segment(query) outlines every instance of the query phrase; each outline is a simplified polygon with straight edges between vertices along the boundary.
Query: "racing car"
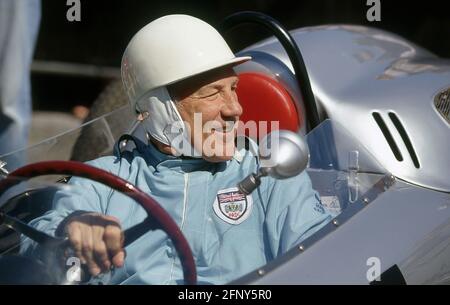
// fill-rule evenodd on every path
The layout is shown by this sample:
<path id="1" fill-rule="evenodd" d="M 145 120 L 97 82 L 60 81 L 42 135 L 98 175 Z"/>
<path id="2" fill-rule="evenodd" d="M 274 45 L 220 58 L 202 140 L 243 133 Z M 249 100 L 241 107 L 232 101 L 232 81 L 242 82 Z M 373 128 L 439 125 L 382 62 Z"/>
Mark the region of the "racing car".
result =
<path id="1" fill-rule="evenodd" d="M 450 164 L 450 60 L 441 58 L 395 34 L 371 27 L 350 25 L 326 25 L 287 30 L 277 21 L 266 15 L 254 12 L 242 12 L 229 16 L 218 29 L 224 33 L 247 23 L 257 23 L 274 35 L 238 52 L 239 56 L 251 56 L 253 60 L 236 67 L 239 78 L 238 97 L 244 111 L 241 121 L 279 121 L 279 129 L 293 131 L 306 142 L 309 150 L 306 169 L 323 204 L 335 216 L 331 222 L 282 256 L 230 283 L 235 284 L 450 284 L 450 180 L 447 176 Z M 139 231 L 162 229 L 174 240 L 185 275 L 185 283 L 196 284 L 194 258 L 180 230 L 152 198 L 111 174 L 77 162 L 50 161 L 54 151 L 67 151 L 67 159 L 82 161 L 128 149 L 132 146 L 122 134 L 129 133 L 139 138 L 145 137 L 123 98 L 119 102 L 102 99 L 102 103 L 119 107 L 96 118 L 91 118 L 79 128 L 46 140 L 25 150 L 0 157 L 4 174 L 0 184 L 0 221 L 2 225 L 1 282 L 65 283 L 61 276 L 22 276 L 15 266 L 34 266 L 30 270 L 42 270 L 42 262 L 32 261 L 19 256 L 19 233 L 12 234 L 12 228 L 51 249 L 63 247 L 68 241 L 46 235 L 27 226 L 25 222 L 49 210 L 55 190 L 72 186 L 65 185 L 66 177 L 77 175 L 99 181 L 136 199 L 159 224 L 155 229 L 144 224 L 140 228 L 127 229 L 127 244 L 131 244 Z M 29 164 L 21 168 L 7 167 L 19 154 L 25 154 Z M 49 179 L 28 182 L 28 179 L 43 174 L 58 175 Z M 90 153 L 81 148 L 87 142 L 96 144 Z M 259 132 L 256 141 L 264 141 L 266 134 Z M 128 110 L 130 120 L 122 119 Z M 268 126 L 267 134 L 277 131 Z"/>

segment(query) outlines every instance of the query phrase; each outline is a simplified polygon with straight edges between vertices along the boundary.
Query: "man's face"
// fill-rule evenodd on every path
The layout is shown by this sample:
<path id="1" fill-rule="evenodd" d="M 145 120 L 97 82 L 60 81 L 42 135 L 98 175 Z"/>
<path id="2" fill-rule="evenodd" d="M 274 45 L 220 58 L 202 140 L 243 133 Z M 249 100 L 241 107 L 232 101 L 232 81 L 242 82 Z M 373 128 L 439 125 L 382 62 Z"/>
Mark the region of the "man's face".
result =
<path id="1" fill-rule="evenodd" d="M 233 157 L 235 149 L 235 140 L 238 120 L 243 111 L 238 101 L 236 90 L 238 78 L 232 68 L 226 68 L 197 76 L 181 82 L 169 86 L 169 91 L 183 120 L 189 129 L 191 143 L 197 151 L 202 153 L 202 157 L 206 160 L 212 162 L 219 162 L 229 160 Z"/>

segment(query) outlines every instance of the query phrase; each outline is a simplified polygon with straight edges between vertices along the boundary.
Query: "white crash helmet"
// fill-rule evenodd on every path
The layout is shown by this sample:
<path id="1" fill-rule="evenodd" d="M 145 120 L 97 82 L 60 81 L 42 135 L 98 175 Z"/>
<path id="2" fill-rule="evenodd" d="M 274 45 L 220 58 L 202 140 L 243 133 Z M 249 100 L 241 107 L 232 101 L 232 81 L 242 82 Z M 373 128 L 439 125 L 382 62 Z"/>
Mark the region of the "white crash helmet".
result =
<path id="1" fill-rule="evenodd" d="M 129 98 L 132 108 L 140 113 L 148 112 L 149 116 L 143 123 L 146 131 L 157 140 L 176 149 L 178 153 L 188 156 L 194 156 L 195 153 L 190 145 L 179 145 L 180 137 L 189 142 L 184 124 L 167 89 L 167 85 L 177 82 L 213 69 L 229 65 L 236 65 L 251 59 L 251 57 L 236 57 L 220 34 L 212 26 L 197 18 L 186 15 L 169 15 L 160 18 L 148 24 L 135 34 L 129 43 L 123 55 L 121 67 L 121 75 L 125 90 Z"/>

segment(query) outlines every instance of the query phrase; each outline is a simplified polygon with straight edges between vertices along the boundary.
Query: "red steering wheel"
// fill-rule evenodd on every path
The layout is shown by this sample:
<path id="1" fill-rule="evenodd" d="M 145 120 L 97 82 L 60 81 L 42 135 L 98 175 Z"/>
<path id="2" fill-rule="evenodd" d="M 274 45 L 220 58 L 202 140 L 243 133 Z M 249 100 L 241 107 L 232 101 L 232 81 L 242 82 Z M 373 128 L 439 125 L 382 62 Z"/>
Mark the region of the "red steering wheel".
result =
<path id="1" fill-rule="evenodd" d="M 169 237 L 172 241 L 179 256 L 183 270 L 185 284 L 191 285 L 195 285 L 197 280 L 196 269 L 194 259 L 189 244 L 181 231 L 175 222 L 167 212 L 151 197 L 132 184 L 121 178 L 115 175 L 105 171 L 80 162 L 70 161 L 45 161 L 24 166 L 12 172 L 4 179 L 0 183 L 0 194 L 9 188 L 21 182 L 26 179 L 44 175 L 65 175 L 82 177 L 99 182 L 116 190 L 123 193 L 138 202 L 156 222 L 159 228 L 163 230 Z"/>

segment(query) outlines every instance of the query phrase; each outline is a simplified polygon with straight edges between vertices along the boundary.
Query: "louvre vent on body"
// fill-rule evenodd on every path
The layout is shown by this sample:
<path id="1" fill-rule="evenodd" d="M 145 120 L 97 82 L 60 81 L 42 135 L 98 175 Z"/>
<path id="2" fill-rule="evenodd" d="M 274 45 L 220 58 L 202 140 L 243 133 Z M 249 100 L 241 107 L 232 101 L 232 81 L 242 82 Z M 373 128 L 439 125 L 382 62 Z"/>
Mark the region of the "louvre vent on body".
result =
<path id="1" fill-rule="evenodd" d="M 449 88 L 445 90 L 436 95 L 435 100 L 435 106 L 438 111 L 444 118 L 449 124 L 450 122 L 450 88 Z"/>

